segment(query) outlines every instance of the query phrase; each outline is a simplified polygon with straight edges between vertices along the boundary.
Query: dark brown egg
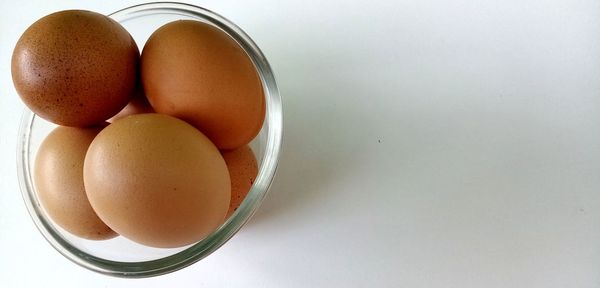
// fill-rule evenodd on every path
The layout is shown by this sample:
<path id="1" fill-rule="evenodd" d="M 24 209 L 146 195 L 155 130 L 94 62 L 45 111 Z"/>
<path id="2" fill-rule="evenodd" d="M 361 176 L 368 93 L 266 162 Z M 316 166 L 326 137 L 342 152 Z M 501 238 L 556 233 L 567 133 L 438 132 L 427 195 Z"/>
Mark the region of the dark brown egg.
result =
<path id="1" fill-rule="evenodd" d="M 94 12 L 78 10 L 68 10 L 51 14 L 38 20 L 25 31 L 17 43 L 12 56 L 12 77 L 17 92 L 28 107 L 39 116 L 57 124 L 69 126 L 87 126 L 102 122 L 119 112 L 129 101 L 134 91 L 136 81 L 139 58 L 139 51 L 132 37 L 120 24 L 106 16 Z"/>

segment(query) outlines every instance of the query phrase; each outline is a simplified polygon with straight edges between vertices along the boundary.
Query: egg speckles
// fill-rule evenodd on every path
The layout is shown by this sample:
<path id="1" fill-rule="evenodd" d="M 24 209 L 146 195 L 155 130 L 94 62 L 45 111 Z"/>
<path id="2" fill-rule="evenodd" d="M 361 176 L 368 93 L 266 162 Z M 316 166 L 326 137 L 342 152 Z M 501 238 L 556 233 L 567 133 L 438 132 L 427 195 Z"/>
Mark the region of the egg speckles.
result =
<path id="1" fill-rule="evenodd" d="M 13 53 L 11 69 L 15 88 L 25 104 L 38 115 L 57 124 L 69 126 L 88 126 L 102 122 L 119 112 L 128 102 L 134 90 L 138 70 L 139 51 L 133 39 L 121 25 L 106 16 L 94 12 L 78 10 L 67 10 L 48 15 L 35 22 L 26 30 L 17 43 Z"/>

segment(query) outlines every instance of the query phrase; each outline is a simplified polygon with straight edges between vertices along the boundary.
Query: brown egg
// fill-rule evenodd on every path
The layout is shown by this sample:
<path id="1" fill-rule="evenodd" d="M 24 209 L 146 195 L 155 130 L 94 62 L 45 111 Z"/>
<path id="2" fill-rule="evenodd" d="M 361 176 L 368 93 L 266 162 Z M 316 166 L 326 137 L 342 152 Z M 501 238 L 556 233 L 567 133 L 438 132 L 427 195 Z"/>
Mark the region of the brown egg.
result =
<path id="1" fill-rule="evenodd" d="M 225 151 L 221 152 L 226 163 L 230 175 L 231 183 L 231 199 L 229 209 L 226 217 L 229 217 L 240 205 L 248 193 L 258 173 L 258 165 L 254 153 L 248 145 L 245 145 L 235 150 Z"/>
<path id="2" fill-rule="evenodd" d="M 234 149 L 249 143 L 261 129 L 265 115 L 265 102 L 261 80 L 250 58 L 234 40 L 221 30 L 209 24 L 190 20 L 181 20 L 166 24 L 153 33 L 144 47 L 141 58 L 141 74 L 143 86 L 149 101 L 156 111 L 183 119 L 196 127 L 211 139 L 219 149 Z"/>
<path id="3" fill-rule="evenodd" d="M 217 149 L 208 138 L 192 126 L 181 120 L 170 116 L 159 114 L 136 114 L 117 120 L 99 133 L 90 146 L 84 164 L 84 181 L 88 197 L 92 206 L 102 220 L 115 231 L 123 236 L 141 244 L 156 247 L 178 247 L 193 243 L 202 239 L 217 228 L 223 221 L 229 206 L 230 196 L 230 180 L 225 162 Z"/>
<path id="4" fill-rule="evenodd" d="M 34 169 L 34 183 L 40 202 L 52 220 L 57 224 L 72 234 L 88 239 L 95 240 L 109 239 L 118 235 L 101 221 L 92 208 L 87 198 L 83 181 L 83 167 L 85 155 L 88 147 L 101 128 L 89 128 L 89 129 L 59 126 L 48 135 L 42 143 L 37 153 Z"/>
<path id="5" fill-rule="evenodd" d="M 151 113 L 155 112 L 148 101 L 141 87 L 138 87 L 135 92 L 133 97 L 130 101 L 121 111 L 111 118 L 106 121 L 111 123 L 118 119 L 123 118 L 130 115 L 146 113 Z"/>
<path id="6" fill-rule="evenodd" d="M 38 20 L 25 31 L 17 43 L 12 56 L 12 77 L 17 92 L 28 107 L 39 116 L 57 124 L 69 126 L 88 126 L 102 122 L 119 112 L 128 102 L 134 91 L 139 60 L 139 51 L 132 37 L 121 25 L 108 17 L 94 12 L 78 10 L 68 10 L 51 14 Z"/>

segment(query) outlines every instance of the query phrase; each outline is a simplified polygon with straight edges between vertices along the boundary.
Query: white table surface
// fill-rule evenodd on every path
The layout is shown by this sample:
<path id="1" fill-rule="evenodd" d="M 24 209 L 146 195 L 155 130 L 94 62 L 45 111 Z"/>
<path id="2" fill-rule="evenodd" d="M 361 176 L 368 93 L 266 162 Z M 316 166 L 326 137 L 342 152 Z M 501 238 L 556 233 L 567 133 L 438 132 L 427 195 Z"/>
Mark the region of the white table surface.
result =
<path id="1" fill-rule="evenodd" d="M 600 287 L 600 0 L 500 0 L 308 1 L 194 1 L 236 22 L 259 44 L 275 69 L 284 101 L 285 143 L 277 178 L 260 211 L 232 240 L 206 259 L 180 271 L 156 278 L 131 280 L 108 277 L 82 269 L 56 252 L 35 229 L 23 203 L 16 178 L 16 134 L 23 105 L 15 94 L 10 75 L 10 54 L 19 35 L 35 20 L 54 11 L 77 8 L 109 13 L 139 1 L 18 1 L 0 2 L 0 211 L 0 287 L 482 287 Z"/>

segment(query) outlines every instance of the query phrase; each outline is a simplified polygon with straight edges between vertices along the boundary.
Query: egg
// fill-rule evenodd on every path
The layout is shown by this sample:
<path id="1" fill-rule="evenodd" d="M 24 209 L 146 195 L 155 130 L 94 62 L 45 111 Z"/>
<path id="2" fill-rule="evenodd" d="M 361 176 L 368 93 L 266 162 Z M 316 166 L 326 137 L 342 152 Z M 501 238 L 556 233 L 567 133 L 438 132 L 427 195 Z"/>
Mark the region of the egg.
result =
<path id="1" fill-rule="evenodd" d="M 69 126 L 88 126 L 102 122 L 119 112 L 128 102 L 134 91 L 139 65 L 139 50 L 131 35 L 118 23 L 110 18 L 98 13 L 80 10 L 68 10 L 51 14 L 40 19 L 33 24 L 22 34 L 13 51 L 11 69 L 14 86 L 24 103 L 35 113 L 45 119 L 57 124 Z"/>
<path id="2" fill-rule="evenodd" d="M 231 196 L 230 205 L 227 213 L 227 217 L 234 213 L 237 208 L 239 207 L 251 188 L 258 173 L 258 167 L 256 158 L 251 148 L 247 144 L 237 149 L 228 151 L 222 151 L 222 155 L 226 163 L 231 181 Z"/>
<path id="3" fill-rule="evenodd" d="M 203 239 L 217 228 L 223 221 L 228 209 L 230 200 L 230 178 L 225 161 L 213 143 L 197 129 L 182 120 L 166 115 L 151 113 L 131 115 L 117 120 L 101 131 L 91 144 L 86 155 L 84 166 L 84 183 L 90 203 L 101 219 L 117 233 L 135 242 L 149 246 L 166 248 L 184 246 Z"/>
<path id="4" fill-rule="evenodd" d="M 83 166 L 86 152 L 90 144 L 101 128 L 91 128 L 87 129 L 59 126 L 50 133 L 41 144 L 36 156 L 33 174 L 34 178 L 34 185 L 43 208 L 54 222 L 69 232 L 80 237 L 93 240 L 109 239 L 118 235 L 104 223 L 100 219 L 92 208 L 86 196 L 83 179 Z"/>
<path id="5" fill-rule="evenodd" d="M 265 116 L 265 100 L 261 80 L 251 59 L 234 39 L 218 28 L 206 23 L 190 20 L 182 20 L 169 23 L 161 27 L 150 36 L 143 49 L 141 59 L 141 78 L 147 98 L 156 112 L 167 114 L 183 119 L 196 127 L 212 140 L 219 149 L 234 149 L 249 143 L 261 129 Z"/>
<path id="6" fill-rule="evenodd" d="M 155 112 L 149 103 L 141 87 L 138 87 L 131 100 L 121 111 L 111 118 L 106 121 L 111 123 L 118 119 L 131 115 L 138 114 L 147 113 L 151 113 Z"/>

